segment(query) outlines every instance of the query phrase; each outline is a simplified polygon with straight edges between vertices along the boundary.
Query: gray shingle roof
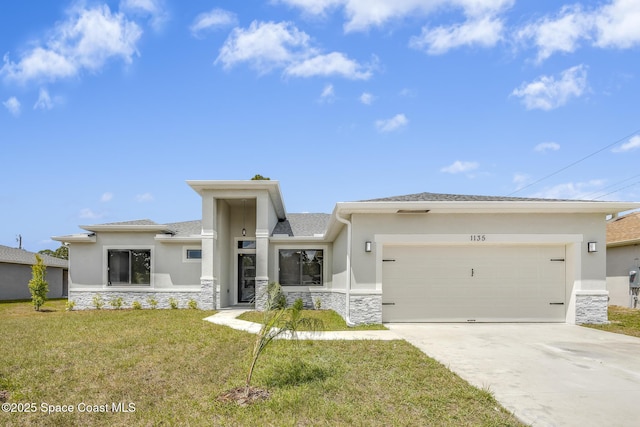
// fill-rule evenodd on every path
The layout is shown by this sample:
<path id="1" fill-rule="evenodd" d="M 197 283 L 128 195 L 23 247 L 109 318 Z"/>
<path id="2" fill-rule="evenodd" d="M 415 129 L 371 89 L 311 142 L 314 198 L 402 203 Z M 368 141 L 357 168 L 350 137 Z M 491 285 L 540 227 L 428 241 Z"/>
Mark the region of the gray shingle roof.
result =
<path id="1" fill-rule="evenodd" d="M 539 198 L 506 197 L 502 196 L 461 195 L 423 192 L 425 193 L 420 193 L 396 196 L 381 198 L 366 200 L 361 200 L 361 202 L 410 202 L 433 201 L 445 201 L 449 202 L 466 201 L 577 201 L 575 200 L 545 199 Z"/>
<path id="2" fill-rule="evenodd" d="M 170 230 L 174 232 L 178 236 L 201 235 L 202 224 L 201 220 L 194 220 L 192 221 L 187 221 L 174 223 L 170 223 L 166 224 Z"/>
<path id="3" fill-rule="evenodd" d="M 21 264 L 32 265 L 36 263 L 35 253 L 21 249 L 8 247 L 6 246 L 0 245 L 0 262 L 15 264 Z M 52 267 L 68 268 L 68 261 L 63 259 L 52 257 L 48 255 L 40 254 L 46 267 Z"/>
<path id="4" fill-rule="evenodd" d="M 287 218 L 283 221 L 277 223 L 273 230 L 273 234 L 284 234 L 295 237 L 299 237 L 303 236 L 307 237 L 311 237 L 318 234 L 324 234 L 330 221 L 331 215 L 323 213 L 294 213 L 290 214 L 287 214 Z"/>

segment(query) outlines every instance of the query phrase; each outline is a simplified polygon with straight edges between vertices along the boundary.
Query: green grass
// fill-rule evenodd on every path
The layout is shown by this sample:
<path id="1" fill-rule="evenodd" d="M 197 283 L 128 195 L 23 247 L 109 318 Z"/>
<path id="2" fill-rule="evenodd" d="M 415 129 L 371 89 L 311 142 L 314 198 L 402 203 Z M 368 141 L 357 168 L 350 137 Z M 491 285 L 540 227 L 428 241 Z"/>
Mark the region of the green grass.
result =
<path id="1" fill-rule="evenodd" d="M 610 323 L 605 325 L 583 325 L 585 326 L 610 332 L 618 333 L 638 337 L 640 337 L 640 309 L 635 309 L 627 308 L 619 306 L 609 306 L 608 313 Z"/>
<path id="2" fill-rule="evenodd" d="M 303 310 L 302 316 L 321 320 L 324 326 L 324 331 L 342 331 L 365 330 L 386 330 L 387 328 L 381 324 L 372 324 L 360 325 L 352 327 L 347 326 L 346 322 L 339 314 L 332 310 Z M 248 311 L 239 316 L 238 319 L 259 323 L 264 323 L 264 313 L 256 311 Z M 301 331 L 306 329 L 300 328 Z"/>
<path id="3" fill-rule="evenodd" d="M 0 413 L 0 425 L 5 426 L 161 426 L 184 425 L 277 426 L 290 425 L 339 426 L 383 426 L 400 425 L 445 426 L 522 426 L 519 422 L 502 408 L 488 392 L 474 388 L 440 364 L 404 341 L 300 341 L 275 341 L 265 352 L 256 369 L 253 385 L 269 389 L 271 396 L 268 400 L 245 407 L 217 401 L 217 397 L 228 390 L 243 385 L 255 335 L 202 321 L 213 312 L 194 310 L 101 310 L 65 312 L 63 301 L 47 301 L 43 308 L 48 312 L 35 312 L 29 302 L 0 303 L 0 391 L 9 391 L 9 403 L 35 403 L 38 409 L 35 413 Z M 90 405 L 135 404 L 135 413 L 77 413 L 80 403 Z M 44 414 L 40 411 L 42 403 L 53 405 L 72 405 L 77 412 Z"/>

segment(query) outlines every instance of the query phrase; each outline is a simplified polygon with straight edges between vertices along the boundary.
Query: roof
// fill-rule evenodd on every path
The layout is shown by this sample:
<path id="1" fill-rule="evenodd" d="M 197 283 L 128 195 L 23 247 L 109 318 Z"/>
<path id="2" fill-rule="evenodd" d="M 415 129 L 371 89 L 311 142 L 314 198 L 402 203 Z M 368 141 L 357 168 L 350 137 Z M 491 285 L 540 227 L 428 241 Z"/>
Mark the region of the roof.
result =
<path id="1" fill-rule="evenodd" d="M 273 231 L 273 235 L 282 234 L 294 237 L 312 237 L 318 235 L 324 234 L 331 218 L 331 214 L 319 213 L 296 213 L 292 214 L 288 214 L 286 219 L 277 223 Z"/>
<path id="2" fill-rule="evenodd" d="M 202 220 L 193 220 L 191 221 L 186 221 L 182 222 L 170 223 L 166 224 L 167 228 L 173 232 L 177 236 L 201 235 L 202 226 Z"/>
<path id="3" fill-rule="evenodd" d="M 634 212 L 629 214 L 612 220 L 607 223 L 607 245 L 618 246 L 626 244 L 636 244 L 640 243 L 640 212 Z"/>
<path id="4" fill-rule="evenodd" d="M 433 201 L 459 201 L 463 202 L 476 201 L 542 201 L 546 202 L 553 201 L 574 201 L 576 200 L 554 199 L 532 198 L 513 197 L 493 196 L 471 195 L 464 195 L 435 193 L 424 192 L 419 193 L 366 200 L 362 200 L 359 202 L 410 202 Z"/>
<path id="5" fill-rule="evenodd" d="M 35 256 L 37 254 L 23 249 L 13 248 L 1 245 L 0 246 L 0 262 L 5 263 L 33 265 L 36 261 Z M 43 254 L 39 254 L 43 261 L 46 267 L 51 267 L 68 268 L 68 261 L 63 259 L 58 258 Z"/>

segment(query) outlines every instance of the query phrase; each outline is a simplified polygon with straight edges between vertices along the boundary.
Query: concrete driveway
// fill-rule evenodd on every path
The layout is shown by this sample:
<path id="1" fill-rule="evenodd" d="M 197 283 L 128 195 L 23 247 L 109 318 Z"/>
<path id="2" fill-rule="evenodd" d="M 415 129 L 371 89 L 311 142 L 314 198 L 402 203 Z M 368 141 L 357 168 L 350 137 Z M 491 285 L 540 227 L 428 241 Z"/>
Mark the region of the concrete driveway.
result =
<path id="1" fill-rule="evenodd" d="M 501 404 L 524 422 L 536 426 L 640 426 L 640 339 L 571 325 L 559 324 L 401 324 L 386 324 L 393 331 L 477 387 L 490 390 Z"/>

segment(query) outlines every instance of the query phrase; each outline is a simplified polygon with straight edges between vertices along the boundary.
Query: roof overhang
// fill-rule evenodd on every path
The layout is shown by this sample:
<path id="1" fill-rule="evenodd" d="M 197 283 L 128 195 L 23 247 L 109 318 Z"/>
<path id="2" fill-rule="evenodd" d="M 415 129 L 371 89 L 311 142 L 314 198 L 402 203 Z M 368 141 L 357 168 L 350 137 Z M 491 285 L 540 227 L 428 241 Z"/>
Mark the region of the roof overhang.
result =
<path id="1" fill-rule="evenodd" d="M 165 243 L 189 243 L 194 244 L 196 243 L 201 244 L 202 240 L 202 236 L 198 235 L 180 236 L 173 235 L 169 234 L 157 234 L 153 240 Z"/>
<path id="2" fill-rule="evenodd" d="M 134 233 L 139 232 L 144 232 L 148 233 L 153 232 L 159 233 L 160 232 L 171 232 L 170 227 L 163 224 L 102 224 L 98 225 L 84 225 L 79 227 L 90 232 L 130 232 Z"/>
<path id="3" fill-rule="evenodd" d="M 607 243 L 606 247 L 614 247 L 631 246 L 640 245 L 640 238 L 634 238 L 636 239 L 631 239 L 622 241 L 610 242 L 612 243 Z"/>
<path id="4" fill-rule="evenodd" d="M 58 241 L 62 243 L 96 243 L 96 236 L 93 232 L 92 234 L 77 234 L 62 236 L 55 236 L 51 237 L 53 241 Z"/>
<path id="5" fill-rule="evenodd" d="M 239 198 L 246 197 L 241 193 L 247 193 L 248 196 L 254 195 L 261 191 L 266 191 L 269 195 L 277 215 L 281 219 L 286 218 L 286 211 L 279 183 L 277 180 L 186 180 L 187 184 L 201 196 L 209 193 L 222 199 L 227 198 Z"/>
<path id="6" fill-rule="evenodd" d="M 545 201 L 536 201 L 525 200 L 521 201 L 421 201 L 409 202 L 405 201 L 351 202 L 340 202 L 336 204 L 326 233 L 329 240 L 334 239 L 343 224 L 336 219 L 336 215 L 343 217 L 348 217 L 354 214 L 386 214 L 409 215 L 456 214 L 555 214 L 588 213 L 608 215 L 636 209 L 640 209 L 640 203 L 636 202 L 558 201 L 553 200 Z"/>

